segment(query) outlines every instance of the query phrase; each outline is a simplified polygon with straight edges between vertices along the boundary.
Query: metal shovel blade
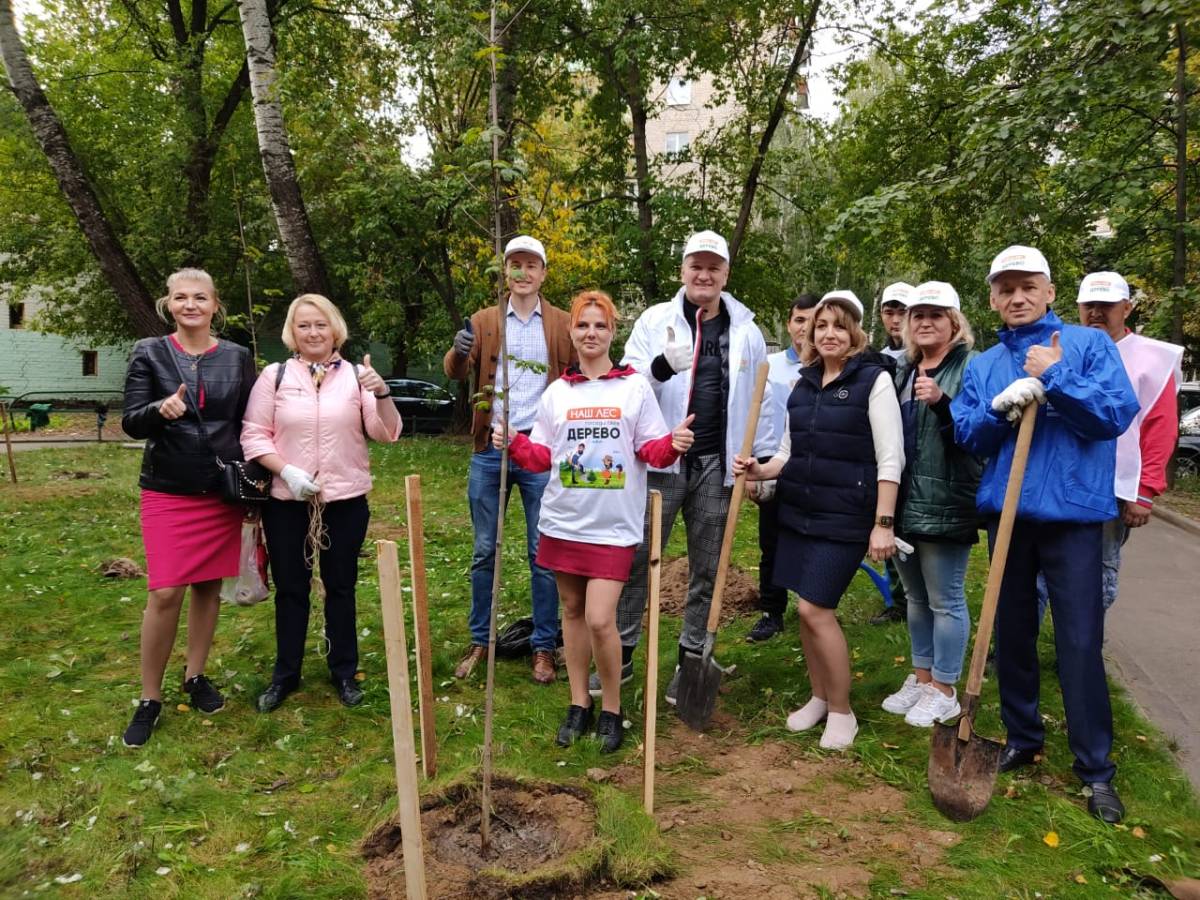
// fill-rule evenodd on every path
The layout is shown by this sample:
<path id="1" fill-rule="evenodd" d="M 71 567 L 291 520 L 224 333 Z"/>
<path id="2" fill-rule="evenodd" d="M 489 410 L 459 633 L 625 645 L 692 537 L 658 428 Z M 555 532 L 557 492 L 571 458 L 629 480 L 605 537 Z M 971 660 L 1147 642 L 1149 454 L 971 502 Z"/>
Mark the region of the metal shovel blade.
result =
<path id="1" fill-rule="evenodd" d="M 934 806 L 950 819 L 956 821 L 969 821 L 980 815 L 987 807 L 993 794 L 1002 744 L 979 736 L 971 728 L 968 741 L 959 737 L 961 720 L 948 724 L 934 722 L 931 749 L 928 767 L 928 781 Z"/>
<path id="2" fill-rule="evenodd" d="M 707 635 L 703 651 L 698 654 L 685 650 L 681 664 L 680 677 L 676 702 L 676 711 L 679 718 L 693 730 L 702 731 L 711 722 L 724 670 L 713 657 L 714 636 L 711 632 Z"/>

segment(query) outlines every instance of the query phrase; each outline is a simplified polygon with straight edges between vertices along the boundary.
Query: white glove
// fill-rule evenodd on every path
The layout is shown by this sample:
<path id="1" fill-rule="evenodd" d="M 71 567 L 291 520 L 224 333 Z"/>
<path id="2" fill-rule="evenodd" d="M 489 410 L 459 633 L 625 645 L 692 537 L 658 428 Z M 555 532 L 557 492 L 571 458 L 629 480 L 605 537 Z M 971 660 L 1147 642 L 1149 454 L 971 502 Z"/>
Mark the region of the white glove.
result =
<path id="1" fill-rule="evenodd" d="M 307 472 L 291 464 L 284 466 L 280 473 L 280 477 L 284 480 L 293 497 L 297 500 L 306 500 L 320 492 L 321 488 Z"/>
<path id="2" fill-rule="evenodd" d="M 675 373 L 679 373 L 691 369 L 694 356 L 694 347 L 685 341 L 677 341 L 673 327 L 667 326 L 667 342 L 662 355 Z"/>
<path id="3" fill-rule="evenodd" d="M 1021 412 L 1024 407 L 1033 402 L 1042 404 L 1046 402 L 1044 385 L 1038 377 L 1025 377 L 1016 380 L 993 398 L 991 406 L 995 411 L 1005 413 L 1008 421 L 1015 421 L 1021 417 Z"/>

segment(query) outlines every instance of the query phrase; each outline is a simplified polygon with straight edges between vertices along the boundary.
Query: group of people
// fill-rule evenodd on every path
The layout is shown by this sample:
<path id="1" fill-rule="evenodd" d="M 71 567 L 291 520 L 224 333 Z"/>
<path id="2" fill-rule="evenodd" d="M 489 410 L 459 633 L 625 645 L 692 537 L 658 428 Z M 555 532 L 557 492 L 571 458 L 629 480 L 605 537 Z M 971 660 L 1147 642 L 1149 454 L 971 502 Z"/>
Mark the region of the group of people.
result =
<path id="1" fill-rule="evenodd" d="M 525 510 L 532 602 L 532 678 L 543 685 L 556 681 L 559 609 L 570 702 L 555 739 L 564 748 L 594 729 L 606 753 L 623 744 L 621 685 L 630 680 L 647 597 L 649 489 L 662 493 L 662 544 L 683 513 L 690 575 L 677 656 L 701 653 L 734 479 L 744 474 L 759 511 L 763 617 L 749 637 L 764 641 L 780 631 L 789 590 L 796 595 L 811 697 L 785 721 L 795 733 L 822 726 L 821 748 L 847 749 L 856 737 L 848 649 L 835 610 L 863 559 L 894 563 L 905 597 L 913 670 L 881 706 L 919 728 L 959 715 L 958 683 L 971 627 L 964 589 L 968 558 L 982 527 L 994 543 L 1022 408 L 1040 404 L 997 612 L 995 662 L 1007 740 L 999 765 L 1004 772 L 1035 762 L 1043 744 L 1036 640 L 1046 604 L 1052 611 L 1070 745 L 1093 814 L 1115 823 L 1125 812 L 1112 785 L 1112 719 L 1101 651 L 1105 610 L 1115 599 L 1121 545 L 1149 516 L 1176 439 L 1181 348 L 1128 332 L 1130 287 L 1116 272 L 1088 274 L 1077 295 L 1081 326 L 1065 324 L 1050 308 L 1056 296 L 1047 261 L 1034 247 L 1012 246 L 995 257 L 987 280 L 991 306 L 1003 322 L 996 345 L 980 354 L 954 286 L 941 281 L 887 286 L 880 299 L 889 345 L 874 351 L 863 328 L 864 306 L 851 290 L 800 295 L 788 311 L 790 346 L 770 357 L 753 313 L 727 291 L 731 255 L 721 235 L 702 230 L 684 246 L 677 294 L 640 314 L 619 358 L 612 352 L 619 311 L 604 291 L 583 290 L 565 312 L 542 298 L 548 260 L 542 242 L 523 234 L 505 247 L 506 308 L 486 307 L 464 322 L 443 362 L 447 377 L 471 380 L 476 395 L 468 492 L 474 535 L 468 648 L 453 673 L 467 679 L 487 652 L 502 452 L 508 447 L 508 488 L 519 488 Z M 366 440 L 396 441 L 402 425 L 386 383 L 365 358 L 359 366 L 339 355 L 348 335 L 345 319 L 326 297 L 305 293 L 288 308 L 282 337 L 293 356 L 258 373 L 247 349 L 214 336 L 224 308 L 208 273 L 187 268 L 171 275 L 158 308 L 175 332 L 136 344 L 127 375 L 124 429 L 146 442 L 139 484 L 149 593 L 141 635 L 142 696 L 123 739 L 129 747 L 145 744 L 161 714 L 163 681 L 187 587 L 191 587 L 183 691 L 198 710 L 212 714 L 226 702 L 204 671 L 216 624 L 221 579 L 237 575 L 244 510 L 216 492 L 221 459 L 258 462 L 273 478 L 261 516 L 275 585 L 276 662 L 257 709 L 272 712 L 300 685 L 314 567 L 319 567 L 330 679 L 342 704 L 360 704 L 355 607 L 358 556 L 368 528 L 370 475 Z M 749 424 L 756 371 L 765 362 L 770 373 L 747 458 L 739 452 Z M 677 664 L 664 698 L 674 705 L 683 668 Z"/>
<path id="2" fill-rule="evenodd" d="M 454 675 L 467 678 L 486 652 L 501 450 L 508 445 L 511 481 L 523 492 L 533 596 L 533 679 L 546 685 L 555 681 L 556 600 L 561 600 L 570 702 L 556 741 L 566 748 L 594 726 L 605 752 L 622 745 L 620 686 L 630 680 L 646 601 L 650 488 L 662 493 L 662 542 L 682 511 L 687 537 L 689 579 L 678 656 L 701 651 L 734 479 L 745 473 L 749 495 L 759 504 L 763 617 L 749 639 L 767 640 L 781 629 L 788 591 L 796 594 L 811 696 L 785 723 L 796 733 L 823 725 L 820 747 L 844 750 L 856 736 L 847 645 L 835 611 L 863 557 L 896 564 L 911 644 L 912 672 L 881 705 L 917 728 L 952 719 L 961 712 L 956 691 L 970 632 L 964 577 L 981 528 L 994 543 L 1023 407 L 1040 405 L 997 612 L 995 663 L 1007 740 L 999 766 L 1005 772 L 1036 762 L 1043 743 L 1036 642 L 1045 604 L 1051 606 L 1071 751 L 1093 815 L 1117 823 L 1125 812 L 1112 783 L 1112 719 L 1102 657 L 1104 611 L 1115 598 L 1120 548 L 1132 528 L 1146 524 L 1175 443 L 1182 349 L 1129 332 L 1130 289 L 1119 273 L 1091 273 L 1079 287 L 1079 326 L 1065 324 L 1051 308 L 1056 295 L 1048 262 L 1036 248 L 1012 245 L 994 258 L 987 280 L 990 304 L 1003 323 L 996 345 L 980 354 L 954 286 L 941 281 L 888 285 L 880 299 L 889 343 L 874 351 L 863 328 L 864 306 L 851 290 L 801 295 L 791 305 L 787 326 L 792 345 L 769 357 L 754 315 L 727 290 L 731 256 L 721 235 L 703 230 L 684 246 L 678 293 L 639 315 L 618 363 L 611 350 L 618 314 L 606 293 L 585 290 L 565 313 L 541 298 L 548 257 L 540 241 L 524 235 L 509 242 L 505 260 L 510 292 L 504 325 L 508 354 L 500 358 L 498 308 L 482 309 L 458 332 L 445 358 L 445 373 L 496 399 L 477 408 L 469 496 L 475 530 L 470 621 L 472 640 Z M 750 416 L 755 371 L 768 361 L 769 381 L 748 458 L 739 454 Z M 588 476 L 619 461 L 623 482 Z M 676 666 L 665 701 L 675 703 L 682 668 Z"/>
<path id="3" fill-rule="evenodd" d="M 135 346 L 128 367 L 122 425 L 129 436 L 146 441 L 140 476 L 140 519 L 147 565 L 148 597 L 140 637 L 141 698 L 122 739 L 127 747 L 144 746 L 161 716 L 163 679 L 175 640 L 184 596 L 190 585 L 186 664 L 181 688 L 193 707 L 208 715 L 224 708 L 225 698 L 204 672 L 217 622 L 221 579 L 238 576 L 244 507 L 223 500 L 218 490 L 221 466 L 236 461 L 256 461 L 271 474 L 272 486 L 260 515 L 275 586 L 276 659 L 271 682 L 256 702 L 259 711 L 272 712 L 299 686 L 309 617 L 312 571 L 317 566 L 324 595 L 324 624 L 330 680 L 343 705 L 360 704 L 355 597 L 359 552 L 366 537 L 371 480 L 366 440 L 396 441 L 402 424 L 386 383 L 365 358 L 360 366 L 343 359 L 338 352 L 349 336 L 345 320 L 331 300 L 317 294 L 301 294 L 288 308 L 281 338 L 294 357 L 258 373 L 248 349 L 215 336 L 225 312 L 212 278 L 201 269 L 182 269 L 168 277 L 166 295 L 158 301 L 159 315 L 176 327 L 167 337 L 142 339 Z"/>

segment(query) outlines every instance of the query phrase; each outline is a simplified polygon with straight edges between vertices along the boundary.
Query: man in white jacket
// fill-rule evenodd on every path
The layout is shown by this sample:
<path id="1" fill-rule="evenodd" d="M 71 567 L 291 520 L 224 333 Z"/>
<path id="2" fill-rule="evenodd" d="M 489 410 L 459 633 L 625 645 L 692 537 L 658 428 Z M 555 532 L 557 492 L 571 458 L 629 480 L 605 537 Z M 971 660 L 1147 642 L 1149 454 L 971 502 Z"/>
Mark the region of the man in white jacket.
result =
<path id="1" fill-rule="evenodd" d="M 689 585 L 679 649 L 701 652 L 733 480 L 731 464 L 742 443 L 758 364 L 766 361 L 766 345 L 750 311 L 724 289 L 730 273 L 727 241 L 713 231 L 694 233 L 685 246 L 680 276 L 683 286 L 672 300 L 649 307 L 638 317 L 626 346 L 624 361 L 649 379 L 665 419 L 680 422 L 690 413 L 697 415 L 691 427 L 696 437 L 692 449 L 670 468 L 650 471 L 648 488 L 663 492 L 662 538 L 665 547 L 677 514 L 682 510 L 687 531 Z M 645 605 L 648 540 L 643 539 L 616 611 L 623 650 L 622 684 L 633 677 L 632 656 L 640 636 Z M 768 397 L 764 397 L 753 449 L 756 456 L 769 455 L 779 448 Z M 666 692 L 667 702 L 674 704 L 678 683 L 678 668 Z M 598 679 L 588 687 L 599 691 Z"/>

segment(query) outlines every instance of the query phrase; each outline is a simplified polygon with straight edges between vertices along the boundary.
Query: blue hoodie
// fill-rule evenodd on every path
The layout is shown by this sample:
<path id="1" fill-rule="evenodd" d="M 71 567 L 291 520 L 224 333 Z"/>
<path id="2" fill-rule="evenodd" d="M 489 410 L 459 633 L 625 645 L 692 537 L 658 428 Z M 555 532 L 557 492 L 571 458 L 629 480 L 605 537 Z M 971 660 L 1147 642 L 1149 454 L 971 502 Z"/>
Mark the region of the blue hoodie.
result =
<path id="1" fill-rule="evenodd" d="M 1003 414 L 991 409 L 991 400 L 1012 382 L 1027 375 L 1023 368 L 1028 349 L 1035 344 L 1050 345 L 1052 334 L 1059 332 L 1064 358 L 1041 375 L 1048 403 L 1040 408 L 1019 503 L 1018 517 L 1047 522 L 1101 522 L 1117 516 L 1114 483 L 1116 438 L 1128 427 L 1140 407 L 1114 343 L 1101 330 L 1065 324 L 1050 310 L 1039 321 L 1012 329 L 1004 327 L 998 333 L 1000 343 L 971 360 L 966 369 L 961 390 L 951 403 L 956 443 L 975 455 L 988 458 L 977 495 L 977 507 L 983 515 L 996 515 L 1001 511 L 1016 441 L 1016 431 Z"/>

